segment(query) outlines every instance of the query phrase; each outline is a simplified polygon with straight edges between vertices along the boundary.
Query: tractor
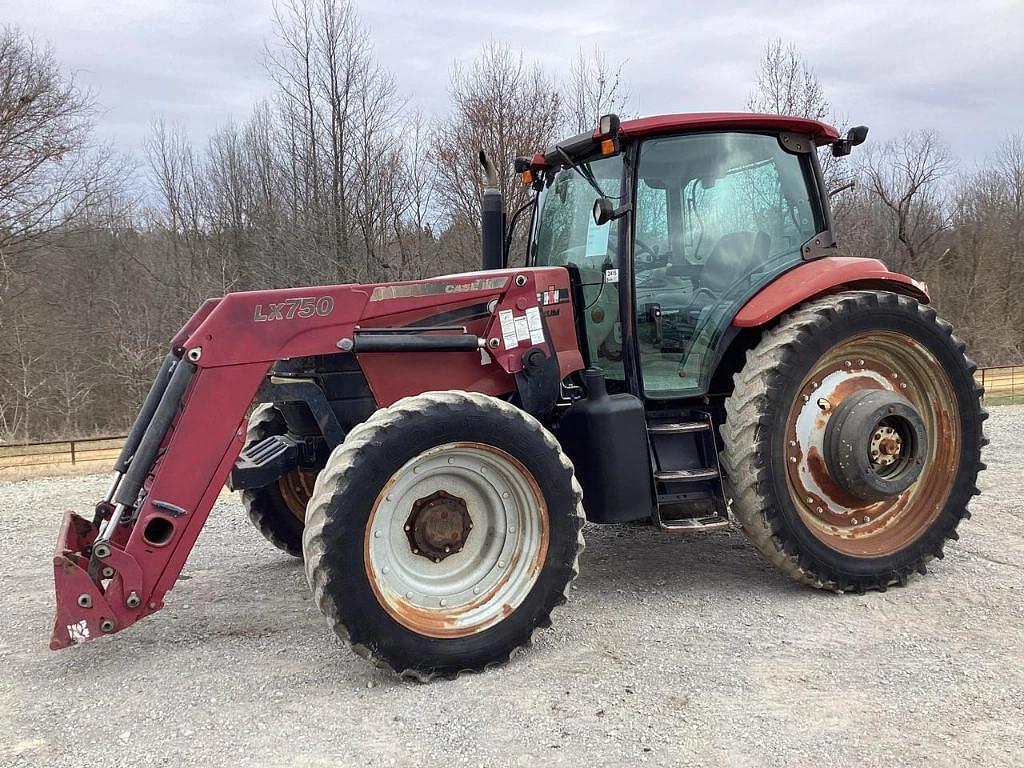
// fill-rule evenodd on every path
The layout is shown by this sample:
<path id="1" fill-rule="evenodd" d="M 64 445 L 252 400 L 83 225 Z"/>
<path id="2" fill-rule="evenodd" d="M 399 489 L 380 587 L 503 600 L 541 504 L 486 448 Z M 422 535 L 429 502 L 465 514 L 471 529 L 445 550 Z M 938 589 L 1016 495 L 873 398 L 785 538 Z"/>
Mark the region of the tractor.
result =
<path id="1" fill-rule="evenodd" d="M 839 256 L 818 151 L 844 156 L 867 138 L 865 126 L 844 134 L 819 121 L 778 115 L 703 112 L 624 120 L 606 114 L 595 129 L 513 162 L 530 197 L 526 266 L 507 264 L 516 217 L 506 216 L 493 165 L 484 155 L 481 271 L 410 281 L 239 292 L 205 302 L 173 339 L 120 455 L 108 493 L 89 516 L 65 513 L 54 560 L 57 613 L 50 647 L 58 649 L 118 632 L 162 608 L 225 482 L 240 493 L 252 523 L 274 546 L 303 560 L 307 581 L 330 627 L 360 655 L 415 679 L 448 678 L 506 661 L 552 619 L 577 574 L 585 524 L 648 524 L 668 534 L 696 534 L 738 525 L 767 559 L 800 584 L 841 593 L 901 586 L 943 553 L 977 492 L 985 414 L 964 345 L 929 305 L 928 287 L 873 260 Z"/>

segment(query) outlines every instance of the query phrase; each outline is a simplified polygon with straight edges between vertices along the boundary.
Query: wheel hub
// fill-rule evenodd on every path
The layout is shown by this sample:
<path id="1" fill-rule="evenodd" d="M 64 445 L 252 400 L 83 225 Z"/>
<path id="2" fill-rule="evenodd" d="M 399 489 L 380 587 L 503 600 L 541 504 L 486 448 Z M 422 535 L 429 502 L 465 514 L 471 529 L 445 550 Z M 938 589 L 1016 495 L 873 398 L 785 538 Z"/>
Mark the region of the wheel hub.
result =
<path id="1" fill-rule="evenodd" d="M 880 467 L 890 466 L 898 460 L 902 451 L 903 443 L 897 432 L 890 425 L 884 424 L 878 427 L 872 437 L 870 448 L 871 463 Z"/>
<path id="2" fill-rule="evenodd" d="M 426 558 L 436 563 L 463 550 L 473 525 L 465 500 L 441 490 L 416 500 L 404 528 L 407 535 L 412 553 Z"/>
<path id="3" fill-rule="evenodd" d="M 845 398 L 828 420 L 824 432 L 823 446 L 828 473 L 844 492 L 857 499 L 868 501 L 878 501 L 894 498 L 907 489 L 920 476 L 927 439 L 924 422 L 915 407 L 902 395 L 883 389 L 869 389 L 856 392 Z"/>

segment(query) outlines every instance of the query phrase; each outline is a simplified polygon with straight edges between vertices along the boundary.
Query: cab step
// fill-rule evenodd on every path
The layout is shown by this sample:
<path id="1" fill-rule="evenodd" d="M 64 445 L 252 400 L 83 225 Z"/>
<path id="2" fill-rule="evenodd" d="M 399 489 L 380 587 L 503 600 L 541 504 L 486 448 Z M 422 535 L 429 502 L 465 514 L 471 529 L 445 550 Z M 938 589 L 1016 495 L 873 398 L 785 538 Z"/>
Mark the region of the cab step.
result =
<path id="1" fill-rule="evenodd" d="M 710 430 L 710 426 L 708 422 L 702 421 L 691 421 L 687 422 L 678 422 L 656 423 L 648 425 L 648 432 L 652 434 L 680 434 L 705 431 Z"/>
<path id="2" fill-rule="evenodd" d="M 728 519 L 717 515 L 700 518 L 659 519 L 659 527 L 664 531 L 702 533 L 728 529 L 732 525 Z"/>
<path id="3" fill-rule="evenodd" d="M 728 528 L 730 524 L 726 508 L 713 421 L 709 413 L 697 411 L 684 412 L 647 423 L 652 460 L 655 469 L 653 476 L 657 491 L 657 503 L 652 515 L 652 523 L 661 530 L 677 532 L 709 532 Z"/>
<path id="4" fill-rule="evenodd" d="M 684 469 L 659 471 L 654 473 L 655 479 L 659 482 L 665 483 L 670 482 L 691 482 L 719 478 L 719 471 L 717 467 L 710 467 L 706 468 Z"/>

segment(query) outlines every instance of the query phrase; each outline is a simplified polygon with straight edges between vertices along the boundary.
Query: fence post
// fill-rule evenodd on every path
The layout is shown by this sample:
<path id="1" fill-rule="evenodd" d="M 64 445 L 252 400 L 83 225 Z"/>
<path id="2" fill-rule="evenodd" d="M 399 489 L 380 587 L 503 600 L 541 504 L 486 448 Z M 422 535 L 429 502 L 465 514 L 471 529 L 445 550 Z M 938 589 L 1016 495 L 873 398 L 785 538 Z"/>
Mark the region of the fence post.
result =
<path id="1" fill-rule="evenodd" d="M 70 447 L 71 463 L 73 467 L 76 463 L 75 440 L 69 440 Z"/>

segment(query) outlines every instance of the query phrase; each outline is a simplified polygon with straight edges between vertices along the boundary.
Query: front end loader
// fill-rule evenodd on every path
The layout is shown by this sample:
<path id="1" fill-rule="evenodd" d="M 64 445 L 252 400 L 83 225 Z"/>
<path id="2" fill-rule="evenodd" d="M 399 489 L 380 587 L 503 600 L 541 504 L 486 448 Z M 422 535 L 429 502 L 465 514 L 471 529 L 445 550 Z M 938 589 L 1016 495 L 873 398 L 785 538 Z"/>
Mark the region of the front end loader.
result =
<path id="1" fill-rule="evenodd" d="M 866 127 L 842 136 L 822 122 L 791 117 L 709 112 L 621 121 L 606 115 L 597 128 L 514 163 L 532 193 L 527 267 L 507 267 L 508 230 L 492 167 L 484 198 L 483 271 L 416 281 L 233 293 L 207 301 L 175 336 L 116 464 L 111 488 L 89 517 L 65 513 L 54 558 L 57 613 L 50 647 L 57 649 L 118 632 L 162 607 L 225 482 L 239 492 L 252 522 L 273 545 L 301 559 L 317 603 L 336 633 L 358 653 L 420 680 L 478 670 L 507 659 L 549 621 L 578 572 L 583 524 L 646 521 L 665 533 L 697 534 L 738 524 L 770 562 L 801 583 L 844 593 L 900 585 L 945 551 L 977 490 L 984 412 L 964 346 L 930 307 L 926 286 L 873 260 L 838 256 L 817 150 L 824 146 L 840 157 L 865 140 Z"/>

